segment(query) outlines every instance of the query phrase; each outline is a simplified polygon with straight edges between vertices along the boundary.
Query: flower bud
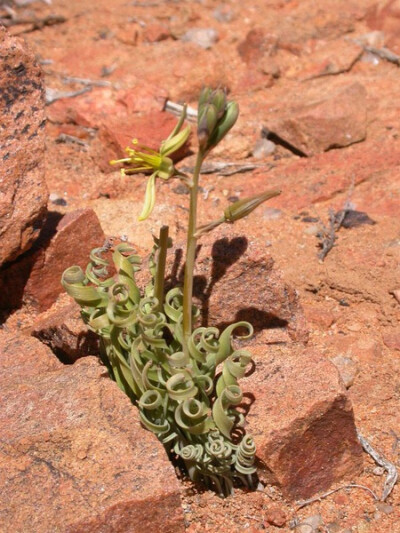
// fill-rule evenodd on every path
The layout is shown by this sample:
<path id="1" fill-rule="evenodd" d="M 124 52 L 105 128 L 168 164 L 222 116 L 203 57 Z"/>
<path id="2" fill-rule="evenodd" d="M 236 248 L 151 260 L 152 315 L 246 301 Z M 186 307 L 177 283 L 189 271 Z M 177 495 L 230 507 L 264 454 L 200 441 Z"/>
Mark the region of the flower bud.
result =
<path id="1" fill-rule="evenodd" d="M 212 89 L 208 87 L 203 87 L 200 93 L 199 99 L 198 102 L 198 108 L 200 112 L 200 109 L 204 104 L 209 103 L 210 100 L 209 100 L 212 93 Z"/>
<path id="2" fill-rule="evenodd" d="M 218 90 L 213 91 L 211 95 L 210 96 L 210 101 L 215 107 L 217 112 L 217 116 L 218 120 L 222 118 L 225 112 L 226 108 L 226 104 L 227 104 L 225 91 L 221 89 L 216 89 Z"/>
<path id="3" fill-rule="evenodd" d="M 229 131 L 233 126 L 238 118 L 239 112 L 239 107 L 237 103 L 232 101 L 227 104 L 225 113 L 219 121 L 210 140 L 209 139 L 208 147 L 211 148 L 217 145 Z"/>
<path id="4" fill-rule="evenodd" d="M 217 123 L 217 113 L 216 109 L 214 105 L 209 103 L 205 103 L 201 108 L 198 115 L 198 129 L 197 131 L 199 144 L 200 148 L 204 148 L 207 146 L 209 138 L 213 134 L 215 127 Z"/>
<path id="5" fill-rule="evenodd" d="M 279 190 L 270 190 L 257 195 L 237 201 L 232 204 L 225 209 L 224 213 L 224 217 L 226 222 L 234 222 L 248 215 L 261 204 L 267 200 L 274 197 L 279 195 L 282 192 Z"/>

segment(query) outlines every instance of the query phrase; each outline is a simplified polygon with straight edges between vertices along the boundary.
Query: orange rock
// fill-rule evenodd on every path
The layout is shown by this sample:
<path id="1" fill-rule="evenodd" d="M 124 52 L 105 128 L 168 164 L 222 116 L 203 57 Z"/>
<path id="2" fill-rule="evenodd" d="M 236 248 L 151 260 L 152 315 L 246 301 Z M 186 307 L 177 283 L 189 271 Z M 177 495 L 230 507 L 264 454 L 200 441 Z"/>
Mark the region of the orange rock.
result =
<path id="1" fill-rule="evenodd" d="M 1 170 L 0 193 L 0 264 L 13 260 L 29 248 L 38 237 L 45 217 L 48 194 L 44 173 L 44 129 L 45 123 L 43 75 L 33 53 L 22 40 L 10 36 L 2 26 L 0 32 L 0 92 L 2 96 L 2 103 L 0 109 L 0 148 Z"/>
<path id="2" fill-rule="evenodd" d="M 286 497 L 294 499 L 306 499 L 320 491 L 328 489 L 334 482 L 359 474 L 362 464 L 362 450 L 357 438 L 352 405 L 339 380 L 336 368 L 323 357 L 314 352 L 297 350 L 292 346 L 289 351 L 267 348 L 260 345 L 251 348 L 256 364 L 255 372 L 241 382 L 243 390 L 254 394 L 255 399 L 246 418 L 247 424 L 246 431 L 253 435 L 257 448 L 257 456 L 260 460 L 259 476 L 263 481 L 278 485 Z"/>
<path id="3" fill-rule="evenodd" d="M 77 264 L 85 269 L 90 251 L 104 243 L 104 235 L 97 217 L 92 209 L 81 209 L 69 213 L 63 217 L 56 213 L 51 214 L 37 244 L 32 252 L 25 255 L 1 271 L 0 276 L 1 299 L 0 308 L 7 309 L 18 307 L 22 302 L 27 302 L 42 311 L 49 308 L 55 301 L 63 289 L 60 282 L 63 271 L 68 267 Z"/>
<path id="4" fill-rule="evenodd" d="M 92 533 L 103 531 L 120 531 L 138 533 L 148 530 L 164 532 L 184 532 L 183 518 L 178 481 L 163 448 L 154 435 L 141 427 L 137 411 L 130 401 L 107 376 L 102 366 L 94 358 L 86 358 L 79 363 L 25 376 L 22 365 L 17 383 L 11 368 L 11 374 L 2 373 L 0 428 L 2 442 L 0 484 L 1 492 L 0 511 L 4 531 L 54 531 Z M 40 342 L 30 338 L 31 348 L 22 352 L 28 359 L 41 359 L 40 353 L 32 348 Z"/>

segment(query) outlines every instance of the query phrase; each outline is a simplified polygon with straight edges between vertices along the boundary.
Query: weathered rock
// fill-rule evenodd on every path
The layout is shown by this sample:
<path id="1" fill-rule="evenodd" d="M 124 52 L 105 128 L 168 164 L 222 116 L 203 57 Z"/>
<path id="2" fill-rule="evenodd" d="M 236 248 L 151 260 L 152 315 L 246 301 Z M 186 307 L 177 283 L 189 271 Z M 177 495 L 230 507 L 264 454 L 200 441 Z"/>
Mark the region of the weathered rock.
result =
<path id="1" fill-rule="evenodd" d="M 287 143 L 301 154 L 309 156 L 334 148 L 347 146 L 365 139 L 366 135 L 366 98 L 367 94 L 364 86 L 359 83 L 354 83 L 344 88 L 340 88 L 328 96 L 321 96 L 314 100 L 309 100 L 307 96 L 303 96 L 302 101 L 287 109 L 283 115 L 267 123 L 267 127 L 270 132 L 271 141 L 277 137 Z"/>
<path id="2" fill-rule="evenodd" d="M 178 483 L 172 466 L 156 437 L 141 427 L 136 409 L 129 400 L 108 377 L 95 358 L 86 358 L 73 365 L 35 375 L 21 375 L 16 383 L 12 369 L 7 383 L 4 375 L 1 390 L 0 432 L 1 436 L 0 507 L 1 524 L 5 531 L 56 531 L 68 533 L 88 532 L 93 533 L 115 531 L 123 533 L 137 533 L 147 530 L 168 532 L 184 530 Z M 40 343 L 30 337 L 29 343 Z"/>
<path id="3" fill-rule="evenodd" d="M 359 45 L 342 39 L 338 39 L 331 41 L 317 41 L 309 50 L 309 55 L 303 60 L 299 60 L 298 64 L 285 73 L 288 78 L 295 78 L 303 81 L 330 75 L 335 75 L 344 72 L 348 72 L 362 55 L 363 51 Z"/>
<path id="4" fill-rule="evenodd" d="M 7 384 L 14 382 L 14 384 L 31 379 L 34 376 L 47 372 L 59 370 L 63 366 L 54 355 L 49 348 L 36 339 L 18 332 L 7 332 L 0 329 L 0 388 Z"/>
<path id="5" fill-rule="evenodd" d="M 269 353 L 265 354 L 265 346 L 259 345 L 250 348 L 255 356 L 256 368 L 253 374 L 241 381 L 243 390 L 254 394 L 255 399 L 246 418 L 248 424 L 246 431 L 254 436 L 257 447 L 257 456 L 260 460 L 259 476 L 263 481 L 278 484 L 285 496 L 295 499 L 305 499 L 346 477 L 358 474 L 362 464 L 362 449 L 357 439 L 352 407 L 343 387 L 339 381 L 337 371 L 329 361 L 314 353 L 283 350 L 269 348 Z"/>
<path id="6" fill-rule="evenodd" d="M 191 28 L 185 32 L 185 34 L 180 38 L 184 42 L 191 42 L 199 46 L 204 49 L 208 49 L 212 47 L 218 40 L 218 33 L 215 29 L 211 28 Z"/>
<path id="7" fill-rule="evenodd" d="M 386 37 L 386 44 L 388 47 L 399 45 L 400 39 L 400 31 L 399 27 L 400 17 L 400 4 L 399 0 L 379 0 L 368 12 L 366 20 L 370 28 L 376 30 L 383 30 Z"/>
<path id="8" fill-rule="evenodd" d="M 35 337 L 50 348 L 55 355 L 64 363 L 74 363 L 78 358 L 90 355 L 99 355 L 99 338 L 94 332 L 90 331 L 84 323 L 81 317 L 81 307 L 76 303 L 65 293 L 60 295 L 58 299 L 49 310 L 41 314 L 35 321 L 30 331 L 31 335 Z"/>
<path id="9" fill-rule="evenodd" d="M 256 63 L 266 55 L 267 56 L 273 55 L 277 52 L 278 46 L 278 37 L 276 34 L 270 33 L 261 28 L 256 28 L 249 31 L 246 36 L 245 40 L 238 45 L 238 52 L 242 59 L 247 63 L 253 64 Z"/>
<path id="10" fill-rule="evenodd" d="M 2 163 L 0 186 L 0 265 L 15 258 L 30 247 L 39 234 L 42 223 L 45 217 L 48 193 L 44 177 L 44 129 L 45 122 L 43 77 L 41 69 L 35 60 L 34 55 L 22 40 L 9 36 L 4 28 L 0 26 L 0 121 L 1 125 L 0 136 L 0 156 Z"/>
<path id="11" fill-rule="evenodd" d="M 60 219 L 59 215 L 55 213 L 51 214 L 37 244 L 33 250 L 16 261 L 0 272 L 0 283 L 1 293 L 0 308 L 7 309 L 18 307 L 22 301 L 30 304 L 43 311 L 51 306 L 63 290 L 60 282 L 63 271 L 68 267 L 76 264 L 84 268 L 87 264 L 90 251 L 94 248 L 104 244 L 104 234 L 93 210 L 89 209 L 81 209 L 69 213 Z"/>
<path id="12" fill-rule="evenodd" d="M 297 292 L 285 282 L 281 274 L 274 266 L 274 260 L 266 251 L 262 243 L 253 238 L 250 243 L 244 236 L 236 234 L 225 226 L 202 238 L 196 262 L 194 292 L 195 298 L 200 305 L 204 321 L 210 324 L 223 326 L 238 320 L 247 320 L 252 323 L 256 331 L 272 328 L 280 328 L 287 331 L 293 340 L 306 342 L 308 338 L 308 330 Z"/>
<path id="13" fill-rule="evenodd" d="M 358 365 L 349 357 L 341 355 L 337 355 L 330 360 L 336 367 L 342 380 L 345 387 L 348 388 L 352 386 L 357 375 L 359 371 Z"/>

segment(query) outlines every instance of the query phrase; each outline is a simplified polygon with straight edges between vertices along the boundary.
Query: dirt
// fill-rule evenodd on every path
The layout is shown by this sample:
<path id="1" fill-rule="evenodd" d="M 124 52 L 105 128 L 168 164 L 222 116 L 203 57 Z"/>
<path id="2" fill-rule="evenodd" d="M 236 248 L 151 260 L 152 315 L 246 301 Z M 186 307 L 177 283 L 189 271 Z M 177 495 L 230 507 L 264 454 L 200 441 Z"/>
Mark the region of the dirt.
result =
<path id="1" fill-rule="evenodd" d="M 23 35 L 35 52 L 44 70 L 47 87 L 61 92 L 92 88 L 85 94 L 48 105 L 46 177 L 50 195 L 49 209 L 63 214 L 78 208 L 93 207 L 106 235 L 126 236 L 147 252 L 152 242 L 150 231 L 168 220 L 174 240 L 182 238 L 189 197 L 176 191 L 177 182 L 162 184 L 158 190 L 157 207 L 151 219 L 140 225 L 136 221 L 142 205 L 145 181 L 103 172 L 101 132 L 108 128 L 117 92 L 134 88 L 132 97 L 142 115 L 148 112 L 145 105 L 155 105 L 151 93 L 194 106 L 202 84 L 225 85 L 241 107 L 241 116 L 231 136 L 212 154 L 210 161 L 256 165 L 254 170 L 227 176 L 212 174 L 203 175 L 200 211 L 212 220 L 232 197 L 244 197 L 266 188 L 280 186 L 282 194 L 235 227 L 237 231 L 264 241 L 286 281 L 297 290 L 310 326 L 309 345 L 330 359 L 339 356 L 351 359 L 353 376 L 348 390 L 359 430 L 386 459 L 399 466 L 400 334 L 400 302 L 394 291 L 400 290 L 400 178 L 398 65 L 362 50 L 348 61 L 348 43 L 382 29 L 388 32 L 381 36 L 395 54 L 400 52 L 400 35 L 393 21 L 399 21 L 395 7 L 375 9 L 373 0 L 282 1 L 278 0 L 176 2 L 111 0 L 53 1 L 51 5 L 38 2 L 14 8 L 16 16 L 43 20 L 52 13 L 61 17 L 57 23 L 9 25 L 10 33 Z M 395 487 L 385 502 L 376 501 L 370 491 L 380 497 L 386 475 L 366 453 L 363 471 L 350 488 L 332 487 L 338 491 L 300 509 L 294 502 L 285 502 L 273 486 L 249 494 L 238 489 L 234 497 L 222 500 L 210 492 L 201 492 L 182 482 L 182 500 L 188 532 L 255 531 L 400 532 L 399 486 Z M 308 103 L 302 97 L 310 85 L 317 95 L 329 96 L 338 86 L 359 82 L 367 89 L 365 133 L 361 141 L 304 157 L 283 143 L 274 145 L 274 151 L 259 158 L 251 154 L 271 113 L 275 121 L 288 96 L 301 107 Z M 329 225 L 329 210 L 349 209 L 364 212 L 375 222 L 338 228 L 335 245 L 323 261 L 319 260 L 318 234 Z M 206 50 L 181 38 L 189 28 L 210 28 L 218 31 L 218 39 Z M 33 320 L 24 307 L 8 319 L 9 326 Z M 111 124 L 114 129 L 129 130 L 132 116 L 127 111 L 127 121 Z M 338 55 L 339 59 L 329 71 L 326 61 Z M 193 156 L 188 156 L 180 165 L 193 166 Z M 61 133 L 72 136 L 68 141 L 59 143 Z M 73 82 L 72 77 L 90 81 Z M 140 138 L 140 130 L 130 134 Z"/>

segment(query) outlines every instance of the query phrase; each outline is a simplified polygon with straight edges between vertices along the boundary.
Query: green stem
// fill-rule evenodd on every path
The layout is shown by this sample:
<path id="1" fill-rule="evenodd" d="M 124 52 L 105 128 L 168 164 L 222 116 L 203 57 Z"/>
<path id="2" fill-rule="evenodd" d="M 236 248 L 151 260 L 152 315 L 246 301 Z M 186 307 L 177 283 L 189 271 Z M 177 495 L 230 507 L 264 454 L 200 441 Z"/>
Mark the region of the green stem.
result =
<path id="1" fill-rule="evenodd" d="M 186 259 L 184 277 L 183 302 L 183 334 L 184 344 L 183 348 L 186 355 L 188 351 L 187 346 L 189 337 L 192 333 L 192 305 L 193 283 L 193 279 L 197 239 L 195 235 L 197 223 L 197 209 L 198 187 L 200 171 L 204 158 L 204 153 L 200 150 L 197 156 L 196 163 L 193 175 L 193 182 L 190 189 L 190 203 L 186 255 Z"/>
<path id="2" fill-rule="evenodd" d="M 165 276 L 166 260 L 168 244 L 168 238 L 169 228 L 166 224 L 160 228 L 159 241 L 159 249 L 156 268 L 156 272 L 154 288 L 154 295 L 158 301 L 158 310 L 161 311 L 163 307 L 164 299 L 164 288 Z"/>

